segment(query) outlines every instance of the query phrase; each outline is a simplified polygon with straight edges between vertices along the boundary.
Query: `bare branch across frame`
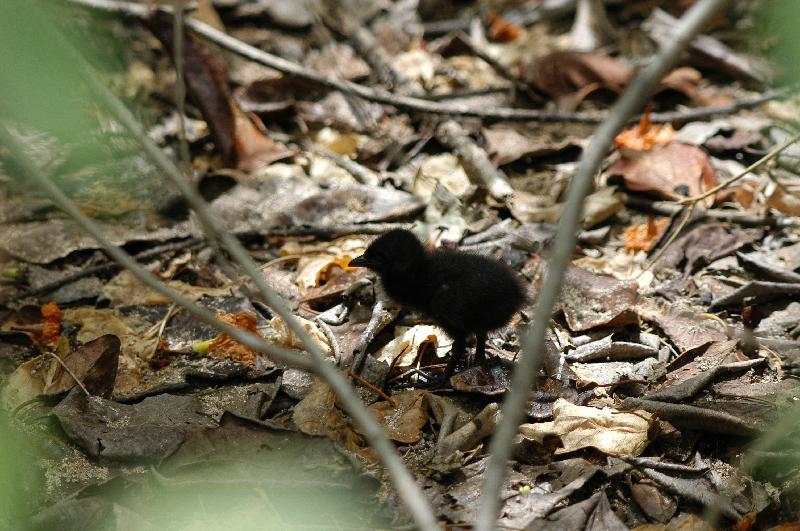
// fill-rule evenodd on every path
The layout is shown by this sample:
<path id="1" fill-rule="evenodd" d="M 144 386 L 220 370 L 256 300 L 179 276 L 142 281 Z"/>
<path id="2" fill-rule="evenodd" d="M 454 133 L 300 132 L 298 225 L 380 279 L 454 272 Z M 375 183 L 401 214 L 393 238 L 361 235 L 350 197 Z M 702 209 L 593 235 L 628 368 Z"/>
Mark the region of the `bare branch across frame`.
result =
<path id="1" fill-rule="evenodd" d="M 463 103 L 433 101 L 417 97 L 397 95 L 348 81 L 325 76 L 302 66 L 254 47 L 193 18 L 186 18 L 185 26 L 211 42 L 243 57 L 278 71 L 286 75 L 297 77 L 343 93 L 411 112 L 478 118 L 495 121 L 566 122 L 600 124 L 610 117 L 604 113 L 561 112 L 535 109 L 503 107 L 481 107 Z M 672 112 L 652 113 L 649 120 L 654 123 L 667 122 L 683 122 L 704 119 L 717 115 L 723 115 L 758 106 L 768 101 L 785 97 L 792 93 L 793 88 L 784 87 L 768 91 L 752 99 L 744 99 L 728 105 L 704 107 Z M 147 17 L 153 8 L 149 5 L 118 0 L 65 0 L 70 3 L 90 8 L 138 18 Z M 631 115 L 626 122 L 638 121 L 641 116 Z M 166 11 L 172 11 L 166 7 L 160 7 Z"/>

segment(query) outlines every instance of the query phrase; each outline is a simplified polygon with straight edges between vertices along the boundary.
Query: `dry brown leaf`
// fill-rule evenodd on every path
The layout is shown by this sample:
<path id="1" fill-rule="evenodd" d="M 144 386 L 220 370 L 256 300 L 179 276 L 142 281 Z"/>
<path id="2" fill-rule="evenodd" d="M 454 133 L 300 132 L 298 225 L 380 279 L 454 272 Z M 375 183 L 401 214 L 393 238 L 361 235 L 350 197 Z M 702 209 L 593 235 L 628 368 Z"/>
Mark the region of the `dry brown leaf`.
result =
<path id="1" fill-rule="evenodd" d="M 427 158 L 421 163 L 414 178 L 412 192 L 417 196 L 426 199 L 430 198 L 433 194 L 437 184 L 443 186 L 459 198 L 463 198 L 470 194 L 474 189 L 465 170 L 456 156 L 449 154 L 434 155 Z"/>
<path id="2" fill-rule="evenodd" d="M 630 64 L 601 53 L 570 51 L 556 51 L 536 59 L 535 72 L 533 82 L 541 91 L 550 96 L 563 108 L 574 108 L 590 94 L 600 89 L 606 89 L 618 94 L 628 85 L 637 72 Z M 681 67 L 670 72 L 662 79 L 658 91 L 671 90 L 679 92 L 698 105 L 707 105 L 710 100 L 701 90 L 702 76 L 697 70 L 687 67 Z"/>
<path id="3" fill-rule="evenodd" d="M 397 326 L 395 330 L 395 338 L 374 354 L 377 359 L 399 368 L 403 368 L 412 366 L 420 354 L 429 348 L 434 350 L 438 358 L 443 358 L 451 349 L 452 341 L 441 328 L 430 325 L 417 325 L 410 328 Z"/>
<path id="4" fill-rule="evenodd" d="M 676 143 L 671 143 L 634 156 L 630 154 L 623 154 L 608 171 L 613 175 L 622 175 L 629 190 L 655 193 L 666 199 L 674 200 L 699 194 L 717 185 L 717 176 L 708 156 L 703 150 L 694 146 Z M 710 197 L 705 200 L 708 206 L 713 205 L 714 198 Z"/>
<path id="5" fill-rule="evenodd" d="M 55 345 L 60 335 L 61 329 L 61 325 L 62 313 L 58 306 L 54 301 L 41 306 L 41 312 L 44 322 L 41 337 L 42 342 L 51 346 Z"/>
<path id="6" fill-rule="evenodd" d="M 519 37 L 523 30 L 520 28 L 511 24 L 493 11 L 488 13 L 487 18 L 487 22 L 489 23 L 488 34 L 489 38 L 497 42 L 507 43 L 515 40 Z"/>
<path id="7" fill-rule="evenodd" d="M 21 364 L 11 374 L 7 376 L 0 391 L 0 405 L 5 411 L 10 412 L 20 405 L 33 399 L 40 395 L 46 384 L 45 380 L 52 361 L 51 357 L 46 355 L 40 355 Z"/>
<path id="8" fill-rule="evenodd" d="M 622 326 L 632 323 L 638 323 L 638 315 L 635 310 L 637 296 L 638 284 L 634 281 L 621 280 L 594 274 L 584 269 L 574 266 L 569 266 L 565 274 L 559 301 L 554 312 L 563 311 L 568 325 L 572 331 L 577 332 L 600 326 Z"/>
<path id="9" fill-rule="evenodd" d="M 113 390 L 116 377 L 121 346 L 120 339 L 116 336 L 108 334 L 82 345 L 65 357 L 62 361 L 81 382 L 91 394 L 105 398 L 109 398 Z M 50 376 L 49 382 L 42 391 L 43 395 L 56 396 L 65 393 L 76 385 L 75 379 L 64 369 L 60 363 L 55 363 L 55 370 Z"/>
<path id="10" fill-rule="evenodd" d="M 654 421 L 652 414 L 645 411 L 622 412 L 609 408 L 600 409 L 575 405 L 559 397 L 553 405 L 553 421 L 533 424 L 524 424 L 519 428 L 523 437 L 543 443 L 547 436 L 558 436 L 562 442 L 562 447 L 555 450 L 555 454 L 563 454 L 586 448 L 593 447 L 610 456 L 636 456 L 641 454 L 649 443 L 648 432 Z"/>
<path id="11" fill-rule="evenodd" d="M 295 406 L 293 414 L 293 421 L 300 431 L 308 435 L 327 437 L 342 444 L 346 448 L 360 453 L 361 445 L 361 438 L 346 422 L 342 413 L 336 406 L 336 398 L 335 394 L 328 384 L 320 380 L 316 379 L 307 395 Z"/>
<path id="12" fill-rule="evenodd" d="M 616 187 L 610 187 L 606 186 L 599 189 L 585 198 L 583 206 L 583 228 L 589 229 L 601 223 L 625 208 L 624 203 L 625 195 L 617 191 Z"/>
<path id="13" fill-rule="evenodd" d="M 773 208 L 785 214 L 792 216 L 800 216 L 800 196 L 786 192 L 782 187 L 776 187 L 774 191 L 769 197 L 766 202 L 766 204 L 769 208 Z"/>
<path id="14" fill-rule="evenodd" d="M 270 139 L 265 133 L 258 129 L 244 113 L 240 110 L 235 102 L 231 101 L 231 105 L 234 115 L 234 145 L 236 156 L 237 168 L 246 172 L 254 172 L 276 161 L 290 157 L 294 154 L 289 148 Z"/>
<path id="15" fill-rule="evenodd" d="M 693 105 L 703 106 L 704 105 L 722 105 L 732 103 L 730 100 L 723 100 L 713 99 L 702 91 L 701 88 L 703 81 L 702 74 L 696 69 L 689 67 L 680 67 L 673 70 L 662 79 L 660 84 L 659 91 L 670 89 L 685 95 L 690 100 Z"/>
<path id="16" fill-rule="evenodd" d="M 387 401 L 378 402 L 369 406 L 371 412 L 384 429 L 388 438 L 403 444 L 413 444 L 420 441 L 422 437 L 422 428 L 428 421 L 427 409 L 424 391 L 415 390 L 405 391 L 391 396 L 394 405 Z"/>
<path id="17" fill-rule="evenodd" d="M 268 335 L 268 339 L 289 348 L 300 349 L 305 349 L 303 343 L 280 316 L 276 316 L 271 319 L 270 324 L 273 332 Z M 294 316 L 312 339 L 321 349 L 325 354 L 329 356 L 333 354 L 332 348 L 324 334 L 315 323 L 298 316 Z"/>
<path id="18" fill-rule="evenodd" d="M 553 224 L 557 223 L 561 215 L 563 208 L 563 204 L 553 204 L 551 200 L 542 196 L 529 193 L 519 189 L 507 202 L 509 208 L 513 217 L 522 223 L 534 223 L 541 222 Z"/>
<path id="19" fill-rule="evenodd" d="M 709 319 L 705 319 L 694 310 L 676 305 L 672 305 L 667 314 L 656 314 L 647 320 L 653 320 L 681 353 L 715 341 L 723 341 L 728 338 L 721 324 Z"/>
<path id="20" fill-rule="evenodd" d="M 108 309 L 98 309 L 91 307 L 79 307 L 75 308 L 65 308 L 64 313 L 64 318 L 78 328 L 76 336 L 77 341 L 81 343 L 87 343 L 107 334 L 111 334 L 121 338 L 123 342 L 123 351 L 125 351 L 126 338 L 131 341 L 143 342 L 141 337 L 137 336 L 116 311 Z"/>
<path id="21" fill-rule="evenodd" d="M 675 136 L 675 131 L 670 124 L 659 125 L 650 123 L 649 119 L 650 115 L 650 106 L 640 120 L 640 124 L 636 127 L 625 130 L 618 134 L 614 141 L 614 147 L 618 149 L 626 149 L 634 151 L 651 151 L 655 146 L 669 144 Z"/>
<path id="22" fill-rule="evenodd" d="M 242 363 L 255 365 L 258 352 L 242 344 L 226 333 L 222 333 L 210 342 L 209 349 L 209 355 L 216 358 L 225 358 Z M 254 314 L 247 312 L 240 312 L 235 314 L 218 314 L 219 319 L 256 335 L 260 335 L 256 329 L 257 319 Z"/>
<path id="23" fill-rule="evenodd" d="M 740 205 L 746 209 L 753 205 L 756 198 L 756 194 L 758 187 L 758 183 L 751 180 L 743 180 L 741 184 L 735 188 L 735 199 Z"/>
<path id="24" fill-rule="evenodd" d="M 648 218 L 648 223 L 633 225 L 626 228 L 624 234 L 624 246 L 627 251 L 642 251 L 649 252 L 665 232 L 670 223 L 670 218 L 656 218 L 651 215 Z"/>
<path id="25" fill-rule="evenodd" d="M 345 271 L 352 271 L 356 269 L 348 266 L 349 262 L 354 258 L 364 253 L 365 247 L 363 240 L 351 239 L 341 246 L 337 245 L 330 245 L 323 254 L 304 256 L 299 261 L 296 282 L 302 294 L 307 294 L 311 289 L 323 285 L 332 277 L 334 267 Z"/>
<path id="26" fill-rule="evenodd" d="M 170 299 L 141 282 L 129 271 L 125 270 L 121 272 L 103 286 L 103 293 L 109 300 L 112 307 L 137 304 L 150 305 L 167 305 L 173 303 Z M 170 280 L 165 282 L 169 287 L 185 297 L 194 301 L 204 296 L 215 297 L 230 295 L 230 290 L 226 288 L 213 288 L 198 286 L 194 286 L 178 280 Z"/>
<path id="27" fill-rule="evenodd" d="M 686 351 L 671 362 L 668 367 L 669 371 L 666 380 L 658 390 L 662 391 L 700 374 L 715 366 L 742 361 L 749 359 L 737 350 L 737 340 L 725 340 L 711 342 L 703 347 Z"/>
<path id="28" fill-rule="evenodd" d="M 557 100 L 573 94 L 588 86 L 592 86 L 596 89 L 605 88 L 617 93 L 621 92 L 630 81 L 634 73 L 633 68 L 628 64 L 600 53 L 585 53 L 565 51 L 556 51 L 539 58 L 536 64 L 537 74 L 534 82 L 540 90 Z"/>
<path id="29" fill-rule="evenodd" d="M 292 154 L 286 147 L 274 142 L 255 126 L 239 108 L 231 96 L 228 84 L 228 71 L 224 62 L 213 54 L 201 40 L 190 32 L 185 32 L 183 46 L 184 76 L 188 96 L 200 110 L 209 127 L 216 146 L 226 164 L 237 164 L 239 168 L 245 171 L 251 171 Z M 174 42 L 172 14 L 160 11 L 153 11 L 151 15 L 145 19 L 145 24 L 172 55 Z"/>
<path id="30" fill-rule="evenodd" d="M 481 133 L 485 140 L 487 151 L 490 155 L 494 164 L 499 166 L 507 164 L 526 157 L 536 157 L 554 153 L 574 147 L 578 147 L 580 142 L 578 138 L 563 135 L 563 130 L 557 134 L 551 133 L 549 129 L 547 134 L 538 133 L 534 135 L 521 127 L 515 127 L 507 125 L 500 125 L 482 129 Z"/>
<path id="31" fill-rule="evenodd" d="M 204 43 L 191 32 L 184 32 L 183 53 L 184 73 L 187 95 L 198 107 L 209 126 L 215 144 L 225 163 L 233 163 L 235 156 L 234 135 L 235 119 L 232 111 L 230 94 L 228 86 L 228 72 L 224 62 L 213 54 Z M 163 11 L 154 10 L 144 22 L 172 56 L 174 40 L 172 15 Z"/>

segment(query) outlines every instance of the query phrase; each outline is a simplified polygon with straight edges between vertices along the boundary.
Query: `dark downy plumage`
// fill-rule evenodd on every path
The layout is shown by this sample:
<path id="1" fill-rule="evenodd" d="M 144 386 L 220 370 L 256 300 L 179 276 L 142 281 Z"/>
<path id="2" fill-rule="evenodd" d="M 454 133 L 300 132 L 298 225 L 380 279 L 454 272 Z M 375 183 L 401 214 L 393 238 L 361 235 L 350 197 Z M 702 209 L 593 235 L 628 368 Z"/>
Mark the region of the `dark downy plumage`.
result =
<path id="1" fill-rule="evenodd" d="M 389 296 L 402 305 L 413 308 L 430 317 L 448 333 L 454 341 L 451 358 L 445 374 L 446 378 L 453 374 L 458 363 L 465 353 L 467 338 L 474 333 L 476 337 L 476 362 L 484 361 L 487 332 L 504 326 L 525 302 L 524 289 L 516 274 L 502 263 L 487 257 L 449 250 L 427 251 L 412 232 L 405 230 L 393 230 L 375 240 L 361 256 L 352 260 L 350 266 L 366 267 L 378 273 Z"/>

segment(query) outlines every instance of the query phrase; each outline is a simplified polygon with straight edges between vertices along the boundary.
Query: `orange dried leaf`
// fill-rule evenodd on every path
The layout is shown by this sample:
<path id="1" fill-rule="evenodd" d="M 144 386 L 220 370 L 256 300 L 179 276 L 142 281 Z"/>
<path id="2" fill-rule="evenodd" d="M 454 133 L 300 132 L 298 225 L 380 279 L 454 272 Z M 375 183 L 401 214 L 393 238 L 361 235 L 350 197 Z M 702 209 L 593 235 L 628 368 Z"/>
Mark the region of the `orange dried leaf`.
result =
<path id="1" fill-rule="evenodd" d="M 743 208 L 749 208 L 755 200 L 756 196 L 757 184 L 751 181 L 745 181 L 735 189 L 735 199 Z"/>
<path id="2" fill-rule="evenodd" d="M 219 358 L 227 358 L 238 362 L 250 364 L 255 364 L 257 355 L 256 351 L 242 344 L 227 334 L 223 333 L 212 341 L 209 347 L 209 354 L 214 357 Z M 247 312 L 241 312 L 234 314 L 219 314 L 218 317 L 222 320 L 235 326 L 258 335 L 256 328 L 257 320 L 255 315 Z"/>
<path id="3" fill-rule="evenodd" d="M 60 335 L 62 314 L 61 310 L 55 302 L 51 302 L 41 306 L 41 313 L 44 320 L 42 332 L 42 340 L 46 345 L 54 346 L 57 342 Z"/>
<path id="4" fill-rule="evenodd" d="M 494 12 L 490 12 L 487 17 L 489 24 L 488 34 L 491 39 L 497 42 L 511 42 L 518 38 L 522 30 L 508 22 Z"/>
<path id="5" fill-rule="evenodd" d="M 791 193 L 783 188 L 781 187 L 776 187 L 773 193 L 768 198 L 766 202 L 767 207 L 775 209 L 785 214 L 792 216 L 800 216 L 800 197 L 795 193 Z"/>
<path id="6" fill-rule="evenodd" d="M 649 113 L 645 113 L 639 125 L 639 126 L 622 131 L 614 140 L 614 146 L 618 149 L 626 149 L 636 151 L 650 151 L 656 146 L 669 144 L 675 136 L 675 132 L 670 124 L 658 125 L 649 123 Z"/>
<path id="7" fill-rule="evenodd" d="M 643 224 L 633 225 L 626 228 L 624 234 L 624 245 L 626 250 L 631 251 L 642 251 L 649 252 L 666 230 L 669 225 L 669 218 L 655 218 L 651 215 L 647 223 Z"/>

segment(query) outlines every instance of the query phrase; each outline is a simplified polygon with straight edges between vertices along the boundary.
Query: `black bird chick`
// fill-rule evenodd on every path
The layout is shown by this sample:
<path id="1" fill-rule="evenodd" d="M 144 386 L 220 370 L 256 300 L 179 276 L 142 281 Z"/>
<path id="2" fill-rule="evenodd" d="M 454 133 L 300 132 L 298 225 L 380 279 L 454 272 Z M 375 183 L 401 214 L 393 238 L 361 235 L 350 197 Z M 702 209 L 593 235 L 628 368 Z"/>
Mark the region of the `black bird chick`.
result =
<path id="1" fill-rule="evenodd" d="M 431 318 L 448 333 L 453 340 L 452 352 L 444 377 L 447 378 L 453 374 L 458 363 L 465 353 L 466 341 L 470 334 L 475 334 L 477 342 L 475 360 L 481 363 L 485 358 L 485 344 L 488 331 L 504 326 L 525 301 L 524 288 L 515 273 L 503 264 L 488 257 L 448 250 L 427 251 L 411 231 L 397 229 L 382 235 L 369 246 L 363 255 L 352 260 L 350 266 L 366 267 L 378 273 L 388 295 L 400 304 L 417 310 Z"/>

